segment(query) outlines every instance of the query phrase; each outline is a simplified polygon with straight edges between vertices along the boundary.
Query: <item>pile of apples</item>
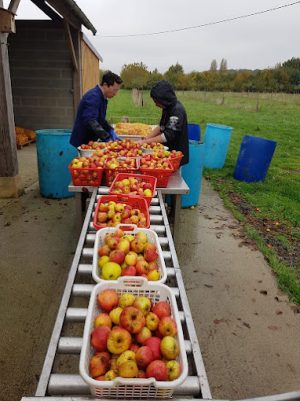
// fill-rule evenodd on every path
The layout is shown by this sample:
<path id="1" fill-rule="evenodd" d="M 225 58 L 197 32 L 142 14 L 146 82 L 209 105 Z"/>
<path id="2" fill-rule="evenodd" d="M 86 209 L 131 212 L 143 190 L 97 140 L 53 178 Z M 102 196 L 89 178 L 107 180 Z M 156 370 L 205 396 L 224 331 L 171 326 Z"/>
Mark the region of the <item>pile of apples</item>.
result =
<path id="1" fill-rule="evenodd" d="M 113 186 L 111 187 L 110 192 L 111 193 L 135 195 L 150 197 L 152 197 L 153 196 L 153 192 L 152 183 L 143 181 L 143 176 L 139 179 L 135 177 L 130 177 L 126 178 L 125 178 L 115 182 Z"/>
<path id="2" fill-rule="evenodd" d="M 158 381 L 171 381 L 176 379 L 180 376 L 182 368 L 178 358 L 180 350 L 178 340 L 176 339 L 177 329 L 176 321 L 171 315 L 171 308 L 168 302 L 162 300 L 154 304 L 148 296 L 136 296 L 128 292 L 119 295 L 115 289 L 109 288 L 104 290 L 97 295 L 97 303 L 101 310 L 94 320 L 94 326 L 90 338 L 90 344 L 93 348 L 94 353 L 89 362 L 89 375 L 96 380 L 103 381 L 111 381 L 117 377 L 128 378 L 154 378 Z"/>
<path id="3" fill-rule="evenodd" d="M 70 165 L 72 176 L 73 184 L 78 185 L 99 186 L 102 176 L 101 171 L 104 167 L 105 161 L 104 157 L 95 156 L 91 157 L 79 157 L 75 158 L 71 161 Z"/>
<path id="4" fill-rule="evenodd" d="M 140 161 L 140 168 L 154 169 L 158 169 L 173 170 L 173 168 L 168 157 L 159 157 L 153 154 L 154 155 L 148 154 L 144 155 L 143 155 Z"/>
<path id="5" fill-rule="evenodd" d="M 104 238 L 103 244 L 99 247 L 98 252 L 99 257 L 98 262 L 99 274 L 102 279 L 107 280 L 116 280 L 121 276 L 142 276 L 146 278 L 150 281 L 158 281 L 161 277 L 158 261 L 159 255 L 156 245 L 148 241 L 147 232 L 141 231 L 135 234 L 125 234 L 123 230 L 119 228 L 115 231 L 111 233 L 107 233 Z"/>
<path id="6" fill-rule="evenodd" d="M 105 149 L 106 147 L 106 143 L 100 142 L 89 141 L 88 144 L 83 144 L 79 147 L 81 147 L 81 149 L 86 150 L 95 149 L 93 150 Z"/>
<path id="7" fill-rule="evenodd" d="M 104 167 L 111 169 L 135 169 L 136 167 L 136 160 L 135 158 L 131 158 L 127 157 L 125 158 L 108 158 L 106 162 L 106 166 Z"/>
<path id="8" fill-rule="evenodd" d="M 124 157 L 137 157 L 141 155 L 142 151 L 140 145 L 136 142 L 129 140 L 125 140 L 121 141 L 118 141 L 116 146 L 114 142 L 109 142 L 107 145 L 107 149 L 115 151 L 116 150 L 118 151 L 118 155 Z M 116 148 L 117 145 L 117 150 Z"/>
<path id="9" fill-rule="evenodd" d="M 114 227 L 120 224 L 134 224 L 140 227 L 147 227 L 147 219 L 144 213 L 139 208 L 135 208 L 129 204 L 124 203 L 120 202 L 116 202 L 111 200 L 107 202 L 100 203 L 98 208 L 96 218 L 96 222 L 103 227 Z"/>

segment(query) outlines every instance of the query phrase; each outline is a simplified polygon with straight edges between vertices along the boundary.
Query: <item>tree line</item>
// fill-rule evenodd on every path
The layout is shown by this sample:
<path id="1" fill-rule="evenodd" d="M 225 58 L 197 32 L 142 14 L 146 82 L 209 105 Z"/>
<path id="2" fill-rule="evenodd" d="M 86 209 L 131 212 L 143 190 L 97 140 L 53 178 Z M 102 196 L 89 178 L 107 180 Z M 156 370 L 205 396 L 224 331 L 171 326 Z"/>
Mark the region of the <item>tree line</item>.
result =
<path id="1" fill-rule="evenodd" d="M 166 72 L 162 74 L 156 69 L 149 71 L 146 65 L 142 63 L 134 63 L 124 65 L 120 74 L 123 81 L 123 87 L 126 89 L 149 89 L 159 80 L 165 79 L 172 83 L 176 90 L 214 91 L 253 92 L 275 92 L 300 93 L 300 58 L 293 58 L 281 64 L 277 64 L 274 68 L 250 70 L 245 69 L 241 70 L 236 70 L 228 69 L 226 59 L 221 60 L 219 67 L 216 60 L 212 61 L 209 70 L 201 72 L 194 71 L 189 73 L 184 73 L 184 69 L 179 63 L 170 66 Z"/>

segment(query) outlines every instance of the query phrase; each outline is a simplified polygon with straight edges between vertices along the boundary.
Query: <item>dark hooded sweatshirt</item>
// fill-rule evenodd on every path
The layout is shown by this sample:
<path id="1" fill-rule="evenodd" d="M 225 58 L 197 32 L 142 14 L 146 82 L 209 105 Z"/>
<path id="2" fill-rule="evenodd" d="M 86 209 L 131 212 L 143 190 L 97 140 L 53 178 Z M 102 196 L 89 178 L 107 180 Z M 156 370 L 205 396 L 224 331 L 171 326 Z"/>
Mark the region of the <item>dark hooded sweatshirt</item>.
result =
<path id="1" fill-rule="evenodd" d="M 176 150 L 181 151 L 184 155 L 181 162 L 181 165 L 187 164 L 189 160 L 189 149 L 188 132 L 187 117 L 185 109 L 182 104 L 178 101 L 173 88 L 168 81 L 162 80 L 157 83 L 151 90 L 150 94 L 154 101 L 157 101 L 163 108 L 162 116 L 160 122 L 160 128 L 162 133 L 164 134 L 167 141 L 165 144 L 169 147 L 170 150 Z"/>

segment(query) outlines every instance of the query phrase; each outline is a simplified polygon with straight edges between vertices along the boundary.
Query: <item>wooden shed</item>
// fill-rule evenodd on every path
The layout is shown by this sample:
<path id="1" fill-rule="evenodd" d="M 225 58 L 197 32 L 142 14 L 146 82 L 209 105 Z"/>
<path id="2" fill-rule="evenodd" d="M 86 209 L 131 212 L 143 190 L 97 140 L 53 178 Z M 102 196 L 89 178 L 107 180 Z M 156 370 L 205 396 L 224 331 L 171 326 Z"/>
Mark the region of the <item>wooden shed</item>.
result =
<path id="1" fill-rule="evenodd" d="M 15 125 L 33 129 L 54 128 L 71 128 L 73 123 L 77 107 L 82 94 L 99 82 L 99 63 L 103 60 L 80 29 L 84 26 L 95 34 L 96 30 L 81 10 L 73 0 L 30 0 L 38 7 L 52 20 L 14 20 L 14 16 L 21 0 L 11 0 L 7 11 L 3 9 L 3 1 L 0 0 L 0 6 L 5 14 L 5 24 L 1 25 L 2 15 L 0 11 L 0 29 L 4 30 L 1 26 L 5 26 L 6 32 L 0 32 L 1 39 L 0 68 L 0 133 L 1 137 L 0 154 L 0 198 L 17 196 L 24 191 L 18 172 L 17 153 L 15 135 Z M 8 25 L 15 26 L 16 33 L 9 33 Z"/>

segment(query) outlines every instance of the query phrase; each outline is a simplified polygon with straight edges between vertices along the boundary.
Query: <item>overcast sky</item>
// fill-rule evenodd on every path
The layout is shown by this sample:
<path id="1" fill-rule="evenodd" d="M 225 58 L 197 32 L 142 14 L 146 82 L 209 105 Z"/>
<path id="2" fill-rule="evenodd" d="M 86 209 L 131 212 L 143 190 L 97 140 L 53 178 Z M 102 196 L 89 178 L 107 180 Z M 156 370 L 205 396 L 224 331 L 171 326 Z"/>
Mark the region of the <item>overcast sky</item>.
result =
<path id="1" fill-rule="evenodd" d="M 89 31 L 83 30 L 103 58 L 102 69 L 110 69 L 119 74 L 123 65 L 135 62 L 142 62 L 151 70 L 156 68 L 163 73 L 172 65 L 181 64 L 185 72 L 208 70 L 212 60 L 216 58 L 218 66 L 222 58 L 226 58 L 228 68 L 237 69 L 241 68 L 258 69 L 273 67 L 279 62 L 283 62 L 293 57 L 300 57 L 299 43 L 300 33 L 300 2 L 292 6 L 250 17 L 198 28 L 156 35 L 127 37 L 105 37 L 112 35 L 125 35 L 153 33 L 197 26 L 242 16 L 293 3 L 296 0 L 153 0 L 76 0 L 78 5 L 86 15 L 97 30 L 96 37 Z M 29 0 L 21 0 L 18 12 L 18 19 L 46 19 L 45 15 Z M 7 7 L 8 1 L 3 2 Z"/>

